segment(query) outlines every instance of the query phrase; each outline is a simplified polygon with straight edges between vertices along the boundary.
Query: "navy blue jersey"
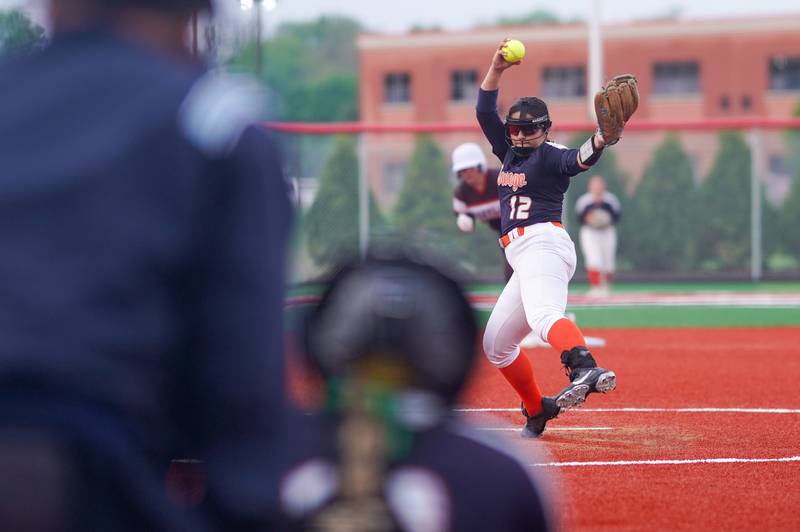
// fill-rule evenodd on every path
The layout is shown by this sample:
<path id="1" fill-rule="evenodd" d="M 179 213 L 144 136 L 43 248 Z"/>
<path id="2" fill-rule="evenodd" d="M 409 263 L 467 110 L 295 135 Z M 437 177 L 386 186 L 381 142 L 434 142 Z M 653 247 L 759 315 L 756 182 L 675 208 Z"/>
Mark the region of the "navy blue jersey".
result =
<path id="1" fill-rule="evenodd" d="M 477 119 L 496 156 L 501 160 L 502 166 L 497 182 L 501 211 L 501 229 L 504 234 L 516 227 L 546 222 L 562 222 L 562 204 L 572 176 L 585 170 L 578 165 L 577 159 L 578 149 L 570 149 L 552 142 L 546 142 L 528 156 L 521 157 L 514 154 L 506 142 L 504 125 L 497 112 L 497 103 L 498 91 L 485 91 L 480 89 L 477 106 Z"/>
<path id="2" fill-rule="evenodd" d="M 292 216 L 278 153 L 263 128 L 247 125 L 240 103 L 248 99 L 235 90 L 221 90 L 199 66 L 183 66 L 144 47 L 95 30 L 57 36 L 44 51 L 0 66 L 0 382 L 0 409 L 14 408 L 1 396 L 11 388 L 51 398 L 55 403 L 79 404 L 103 418 L 115 420 L 134 446 L 159 460 L 190 447 L 195 457 L 208 459 L 218 483 L 237 472 L 219 459 L 223 452 L 235 458 L 238 446 L 266 439 L 280 427 L 285 408 L 282 315 L 287 239 Z M 214 96 L 228 93 L 230 102 Z"/>

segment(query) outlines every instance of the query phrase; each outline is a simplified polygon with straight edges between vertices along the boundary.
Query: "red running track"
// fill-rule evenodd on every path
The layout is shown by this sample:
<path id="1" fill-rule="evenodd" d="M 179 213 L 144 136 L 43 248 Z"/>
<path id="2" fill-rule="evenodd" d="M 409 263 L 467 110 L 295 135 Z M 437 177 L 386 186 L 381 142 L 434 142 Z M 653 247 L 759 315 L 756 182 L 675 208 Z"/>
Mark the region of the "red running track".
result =
<path id="1" fill-rule="evenodd" d="M 546 462 L 533 470 L 551 475 L 556 511 L 564 530 L 800 530 L 800 330 L 797 326 L 780 328 L 585 330 L 587 334 L 606 338 L 607 346 L 593 350 L 600 364 L 617 372 L 619 389 L 607 395 L 592 394 L 584 408 L 566 412 L 551 422 L 541 440 L 532 441 L 519 439 L 516 429 L 525 421 L 516 409 L 519 400 L 497 371 L 482 359 L 461 401 L 465 408 L 514 409 L 510 411 L 466 414 L 481 428 L 504 429 L 496 433 L 513 445 L 531 462 Z M 566 383 L 556 352 L 542 348 L 528 351 L 544 394 L 554 393 Z"/>

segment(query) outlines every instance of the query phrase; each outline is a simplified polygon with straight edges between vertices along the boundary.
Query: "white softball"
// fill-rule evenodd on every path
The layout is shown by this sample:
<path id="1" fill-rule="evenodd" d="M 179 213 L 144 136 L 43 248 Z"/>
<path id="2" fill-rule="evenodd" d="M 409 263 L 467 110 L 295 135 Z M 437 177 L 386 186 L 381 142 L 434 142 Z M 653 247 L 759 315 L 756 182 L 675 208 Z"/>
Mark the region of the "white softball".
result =
<path id="1" fill-rule="evenodd" d="M 457 220 L 457 225 L 460 230 L 465 233 L 472 232 L 474 228 L 474 219 L 469 215 L 463 213 L 458 215 Z"/>

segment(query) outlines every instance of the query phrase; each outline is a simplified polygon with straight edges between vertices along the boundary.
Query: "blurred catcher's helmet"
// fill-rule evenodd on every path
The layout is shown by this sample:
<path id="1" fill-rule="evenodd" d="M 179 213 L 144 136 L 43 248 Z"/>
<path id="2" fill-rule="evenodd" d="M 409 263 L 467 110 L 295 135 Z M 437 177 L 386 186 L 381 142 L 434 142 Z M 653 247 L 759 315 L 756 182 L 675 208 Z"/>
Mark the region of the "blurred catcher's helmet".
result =
<path id="1" fill-rule="evenodd" d="M 461 170 L 478 167 L 483 171 L 487 166 L 486 158 L 480 147 L 474 143 L 465 143 L 456 147 L 452 153 L 452 171 L 457 174 Z"/>
<path id="2" fill-rule="evenodd" d="M 306 351 L 312 362 L 327 380 L 354 378 L 388 389 L 432 392 L 449 404 L 454 400 L 472 367 L 477 328 L 471 308 L 458 283 L 430 265 L 402 256 L 372 257 L 346 265 L 335 275 L 317 307 L 311 313 L 306 324 Z"/>
<path id="3" fill-rule="evenodd" d="M 507 144 L 516 155 L 525 156 L 530 154 L 534 149 L 530 147 L 518 147 L 513 145 L 511 138 L 512 133 L 518 130 L 522 130 L 525 135 L 532 135 L 537 130 L 541 130 L 546 134 L 552 125 L 546 103 L 542 100 L 536 97 L 521 97 L 515 101 L 509 109 L 505 123 L 505 136 Z M 519 113 L 517 117 L 512 118 L 512 115 Z"/>

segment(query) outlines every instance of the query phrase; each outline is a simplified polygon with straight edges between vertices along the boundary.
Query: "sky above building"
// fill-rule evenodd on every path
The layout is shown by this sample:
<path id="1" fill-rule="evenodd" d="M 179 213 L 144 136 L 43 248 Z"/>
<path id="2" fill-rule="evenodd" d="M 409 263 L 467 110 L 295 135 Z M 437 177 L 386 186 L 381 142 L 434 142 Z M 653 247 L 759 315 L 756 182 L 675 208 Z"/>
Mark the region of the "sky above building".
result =
<path id="1" fill-rule="evenodd" d="M 368 30 L 393 33 L 407 31 L 413 27 L 438 27 L 449 30 L 461 30 L 480 25 L 491 25 L 500 18 L 524 15 L 538 9 L 549 11 L 563 19 L 587 18 L 591 10 L 591 0 L 561 0 L 557 2 L 548 2 L 528 0 L 505 0 L 494 5 L 484 0 L 403 0 L 399 2 L 384 2 L 377 0 L 277 0 L 277 8 L 266 14 L 268 28 L 273 28 L 282 22 L 312 19 L 323 14 L 339 14 L 358 19 Z M 677 14 L 683 18 L 721 18 L 765 15 L 770 16 L 792 13 L 800 15 L 800 0 L 601 0 L 601 13 L 603 22 L 621 22 Z M 39 17 L 47 0 L 0 0 L 0 8 L 23 7 L 30 9 Z M 239 8 L 240 0 L 215 0 L 231 15 L 247 17 Z"/>
<path id="2" fill-rule="evenodd" d="M 385 32 L 403 32 L 414 26 L 429 27 L 436 26 L 445 29 L 465 29 L 479 25 L 491 24 L 499 18 L 525 14 L 540 9 L 552 12 L 563 19 L 587 18 L 591 10 L 591 0 L 562 0 L 558 2 L 547 2 L 527 0 L 506 0 L 492 4 L 483 0 L 403 0 L 399 2 L 383 2 L 372 0 L 278 0 L 277 8 L 269 14 L 272 26 L 283 21 L 308 19 L 323 14 L 339 13 L 358 19 L 370 30 Z M 684 18 L 702 18 L 777 15 L 789 13 L 800 13 L 800 1 L 790 0 L 602 0 L 602 18 L 604 22 L 622 22 L 677 13 Z"/>

